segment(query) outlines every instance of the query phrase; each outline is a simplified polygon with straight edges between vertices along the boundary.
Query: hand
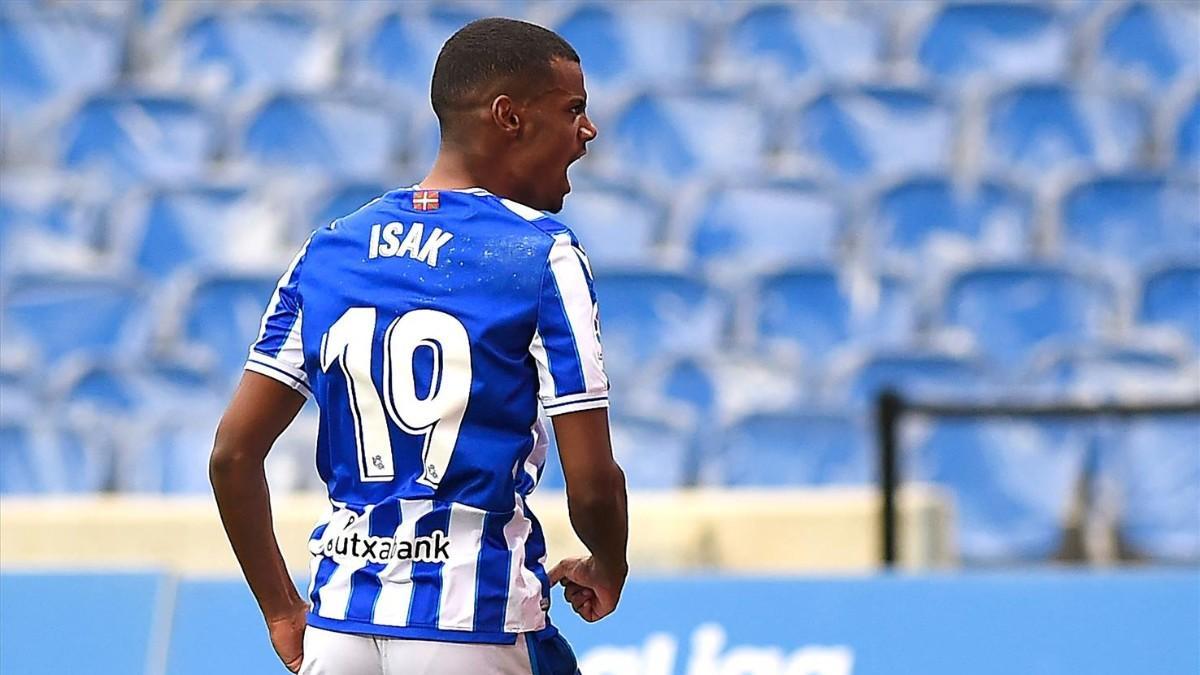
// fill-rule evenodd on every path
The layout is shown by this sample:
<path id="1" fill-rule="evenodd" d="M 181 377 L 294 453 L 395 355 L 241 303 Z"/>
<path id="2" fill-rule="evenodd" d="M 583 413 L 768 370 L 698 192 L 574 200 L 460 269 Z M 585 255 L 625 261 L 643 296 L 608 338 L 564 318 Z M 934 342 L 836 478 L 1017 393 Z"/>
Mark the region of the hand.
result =
<path id="1" fill-rule="evenodd" d="M 549 580 L 552 586 L 561 582 L 564 586 L 564 596 L 578 615 L 588 622 L 594 622 L 612 613 L 615 609 L 620 597 L 627 573 L 627 566 L 614 570 L 603 569 L 591 556 L 577 558 L 569 558 L 561 561 L 550 571 Z"/>
<path id="2" fill-rule="evenodd" d="M 287 669 L 293 673 L 298 673 L 303 661 L 303 640 L 306 624 L 307 606 L 301 603 L 288 613 L 276 618 L 267 618 L 267 624 L 271 641 L 277 654 Z"/>

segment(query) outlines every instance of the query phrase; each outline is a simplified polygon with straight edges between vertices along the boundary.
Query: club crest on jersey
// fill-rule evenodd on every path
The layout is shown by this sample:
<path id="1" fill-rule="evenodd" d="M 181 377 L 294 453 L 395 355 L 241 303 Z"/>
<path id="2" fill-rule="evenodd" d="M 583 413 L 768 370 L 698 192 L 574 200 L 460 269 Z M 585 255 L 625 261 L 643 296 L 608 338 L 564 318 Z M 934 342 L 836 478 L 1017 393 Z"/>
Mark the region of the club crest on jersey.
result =
<path id="1" fill-rule="evenodd" d="M 438 255 L 441 248 L 453 238 L 453 234 L 435 227 L 426 238 L 424 223 L 414 222 L 405 232 L 405 226 L 397 221 L 384 224 L 374 224 L 371 229 L 368 253 L 368 259 L 395 257 L 408 257 L 425 263 L 434 268 L 438 263 Z"/>
<path id="2" fill-rule="evenodd" d="M 419 211 L 428 211 L 437 210 L 440 205 L 439 191 L 416 191 L 413 195 L 413 209 Z"/>

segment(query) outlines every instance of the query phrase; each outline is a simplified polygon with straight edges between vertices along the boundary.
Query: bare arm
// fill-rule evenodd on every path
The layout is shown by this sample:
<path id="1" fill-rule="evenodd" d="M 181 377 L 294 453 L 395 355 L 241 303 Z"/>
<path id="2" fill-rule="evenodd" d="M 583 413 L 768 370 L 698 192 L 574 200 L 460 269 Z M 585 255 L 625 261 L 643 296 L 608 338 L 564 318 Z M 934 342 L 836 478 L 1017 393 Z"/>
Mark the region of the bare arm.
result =
<path id="1" fill-rule="evenodd" d="M 288 573 L 274 534 L 269 495 L 264 469 L 264 461 L 274 442 L 299 412 L 305 400 L 302 395 L 274 380 L 254 372 L 246 371 L 218 427 L 209 469 L 210 478 L 224 527 L 244 575 L 270 629 L 273 642 L 286 666 L 296 672 L 301 662 L 300 644 L 307 605 L 298 593 Z"/>
<path id="2" fill-rule="evenodd" d="M 594 409 L 555 416 L 553 421 L 566 483 L 570 521 L 580 539 L 592 554 L 590 559 L 564 561 L 551 572 L 551 582 L 567 581 L 567 598 L 585 620 L 594 621 L 614 610 L 628 572 L 626 555 L 628 534 L 627 499 L 624 474 L 612 456 L 607 409 Z"/>

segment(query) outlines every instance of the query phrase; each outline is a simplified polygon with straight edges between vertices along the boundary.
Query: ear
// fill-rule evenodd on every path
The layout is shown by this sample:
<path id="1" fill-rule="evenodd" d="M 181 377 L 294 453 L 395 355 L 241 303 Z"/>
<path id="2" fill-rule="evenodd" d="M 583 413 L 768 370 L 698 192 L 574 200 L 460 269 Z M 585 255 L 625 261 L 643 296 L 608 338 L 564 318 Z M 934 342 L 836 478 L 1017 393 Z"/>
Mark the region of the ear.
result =
<path id="1" fill-rule="evenodd" d="M 490 110 L 492 121 L 505 135 L 516 136 L 520 130 L 521 121 L 517 113 L 514 101 L 507 95 L 499 95 L 492 102 Z"/>

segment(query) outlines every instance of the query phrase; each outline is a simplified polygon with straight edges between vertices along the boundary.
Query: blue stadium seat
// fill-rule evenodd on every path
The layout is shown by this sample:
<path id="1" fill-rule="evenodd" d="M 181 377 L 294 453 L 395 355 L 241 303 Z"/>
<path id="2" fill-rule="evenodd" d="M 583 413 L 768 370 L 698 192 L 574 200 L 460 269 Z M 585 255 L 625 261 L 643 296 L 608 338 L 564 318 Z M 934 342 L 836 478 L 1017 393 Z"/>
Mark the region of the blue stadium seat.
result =
<path id="1" fill-rule="evenodd" d="M 189 416 L 160 416 L 140 430 L 136 440 L 126 446 L 127 458 L 121 478 L 123 489 L 132 491 L 173 494 L 212 494 L 208 474 L 208 462 L 212 451 L 214 434 L 220 417 L 220 407 L 194 409 Z"/>
<path id="2" fill-rule="evenodd" d="M 798 5 L 783 3 L 754 5 L 729 28 L 725 44 L 717 59 L 718 72 L 725 81 L 734 82 L 756 79 L 769 86 L 807 76 L 814 76 L 844 80 L 867 79 L 877 71 L 884 48 L 882 32 L 877 25 L 852 15 L 837 15 L 808 10 Z"/>
<path id="3" fill-rule="evenodd" d="M 1050 557 L 1059 545 L 1072 498 L 1093 436 L 1086 425 L 1064 421 L 941 419 L 911 417 L 901 424 L 900 445 L 904 452 L 902 472 L 905 480 L 939 483 L 953 492 L 959 549 L 964 560 L 971 562 L 999 562 Z"/>
<path id="4" fill-rule="evenodd" d="M 675 85 L 697 81 L 705 52 L 705 36 L 701 26 L 687 15 L 685 6 L 666 3 L 636 5 L 613 4 L 584 4 L 553 26 L 579 53 L 590 89 L 614 89 L 647 84 L 666 84 Z"/>
<path id="5" fill-rule="evenodd" d="M 718 186 L 704 194 L 703 205 L 691 227 L 691 248 L 698 261 L 715 267 L 749 273 L 768 266 L 789 263 L 834 262 L 843 243 L 846 219 L 842 204 L 832 197 L 828 188 L 795 184 L 762 184 L 735 186 Z"/>
<path id="6" fill-rule="evenodd" d="M 952 151 L 954 123 L 950 112 L 932 95 L 920 90 L 872 87 L 859 89 L 836 91 L 823 95 L 800 111 L 793 128 L 796 149 L 803 155 L 811 156 L 844 179 L 856 178 L 871 174 L 894 174 L 942 169 L 948 163 Z"/>
<path id="7" fill-rule="evenodd" d="M 0 495 L 27 494 L 36 494 L 45 490 L 39 475 L 38 457 L 42 451 L 35 439 L 32 429 L 28 425 L 12 420 L 0 421 Z"/>
<path id="8" fill-rule="evenodd" d="M 654 419 L 622 416 L 614 417 L 611 434 L 614 456 L 626 474 L 628 484 L 631 489 L 670 489 L 683 487 L 689 482 L 694 471 L 694 437 L 685 426 L 668 424 Z"/>
<path id="9" fill-rule="evenodd" d="M 396 89 L 399 96 L 420 97 L 421 102 L 428 100 L 430 80 L 436 57 L 446 39 L 465 24 L 481 16 L 464 5 L 435 5 L 424 11 L 389 13 L 368 27 L 363 36 L 349 41 L 347 57 L 348 74 L 354 84 L 367 88 L 385 86 Z"/>
<path id="10" fill-rule="evenodd" d="M 78 170 L 93 170 L 116 182 L 139 182 L 151 180 L 159 182 L 187 181 L 201 178 L 216 148 L 217 142 L 211 119 L 205 112 L 187 99 L 162 96 L 114 95 L 97 96 L 86 102 L 64 128 L 61 160 L 66 167 Z"/>
<path id="11" fill-rule="evenodd" d="M 843 399 L 856 406 L 871 406 L 884 390 L 891 389 L 910 400 L 959 401 L 980 391 L 981 384 L 986 380 L 986 369 L 977 359 L 941 351 L 927 350 L 896 351 L 888 350 L 867 355 L 837 386 Z"/>
<path id="12" fill-rule="evenodd" d="M 215 88 L 217 92 L 233 93 L 251 89 L 286 88 L 293 90 L 315 88 L 331 83 L 335 72 L 336 51 L 332 35 L 324 34 L 312 19 L 300 13 L 261 8 L 256 10 L 212 13 L 196 17 L 169 46 L 172 52 L 162 56 L 173 61 L 180 67 L 179 81 L 186 85 Z"/>
<path id="13" fill-rule="evenodd" d="M 1125 265 L 1140 266 L 1164 257 L 1176 257 L 1190 251 L 1193 257 L 1200 259 L 1200 196 L 1196 183 L 1171 182 L 1155 176 L 1136 175 L 1108 177 L 1081 184 L 1066 195 L 1062 208 L 1062 244 L 1064 257 L 1077 260 L 1080 255 L 1101 256 Z"/>
<path id="14" fill-rule="evenodd" d="M 717 349 L 723 341 L 728 323 L 728 303 L 722 295 L 697 278 L 669 272 L 645 270 L 601 272 L 596 276 L 595 285 L 600 308 L 602 337 L 605 347 L 606 367 L 615 375 L 630 371 L 653 357 L 677 354 L 705 353 Z"/>
<path id="15" fill-rule="evenodd" d="M 336 219 L 347 215 L 396 187 L 373 181 L 355 181 L 336 184 L 327 191 L 323 192 L 293 230 L 294 238 L 303 241 L 313 230 L 326 226 Z"/>
<path id="16" fill-rule="evenodd" d="M 6 419 L 0 421 L 0 495 L 21 494 L 92 493 L 102 490 L 110 482 L 113 465 L 112 447 L 96 436 L 96 429 L 73 429 L 66 426 L 53 427 L 46 419 L 36 421 Z"/>
<path id="17" fill-rule="evenodd" d="M 1063 268 L 1013 264 L 978 268 L 961 273 L 952 280 L 945 298 L 944 317 L 949 324 L 971 330 L 982 353 L 1000 368 L 1010 368 L 1024 363 L 1033 348 L 1051 340 L 1077 340 L 1100 337 L 1112 315 L 1112 297 L 1108 287 Z"/>
<path id="18" fill-rule="evenodd" d="M 1129 5 L 1111 19 L 1101 38 L 1098 57 L 1101 75 L 1125 74 L 1145 78 L 1152 84 L 1165 88 L 1181 77 L 1200 72 L 1200 56 L 1195 47 L 1196 37 L 1200 32 L 1200 11 L 1188 3 L 1160 3 L 1138 2 Z"/>
<path id="19" fill-rule="evenodd" d="M 1031 4 L 1003 3 L 946 5 L 933 19 L 918 47 L 918 58 L 922 66 L 935 76 L 953 81 L 969 77 L 985 77 L 992 81 L 1001 80 L 1015 81 L 1055 78 L 1066 73 L 1070 62 L 1071 36 L 1049 7 Z"/>
<path id="20" fill-rule="evenodd" d="M 650 197 L 634 189 L 617 186 L 587 186 L 574 189 L 566 198 L 563 209 L 556 217 L 573 230 L 580 241 L 594 267 L 653 265 L 660 260 L 662 253 L 661 241 L 666 213 L 666 209 Z"/>
<path id="21" fill-rule="evenodd" d="M 399 114 L 377 101 L 337 95 L 278 95 L 267 101 L 249 121 L 242 140 L 244 153 L 258 165 L 278 170 L 305 171 L 348 177 L 371 178 L 388 172 L 398 143 Z"/>
<path id="22" fill-rule="evenodd" d="M 1200 263 L 1168 266 L 1150 275 L 1144 282 L 1139 318 L 1142 323 L 1167 325 L 1179 330 L 1191 341 L 1194 348 L 1200 349 L 1200 282 Z"/>
<path id="23" fill-rule="evenodd" d="M 641 414 L 614 413 L 611 418 L 611 437 L 614 456 L 624 471 L 630 488 L 651 490 L 681 488 L 692 481 L 695 468 L 695 437 L 691 430 L 681 423 L 666 421 Z M 550 444 L 538 490 L 552 491 L 565 489 L 565 482 L 552 425 L 547 421 L 545 428 L 550 437 Z"/>
<path id="24" fill-rule="evenodd" d="M 1034 390 L 1047 392 L 1052 398 L 1078 400 L 1120 400 L 1171 397 L 1177 391 L 1182 399 L 1200 394 L 1200 382 L 1192 383 L 1180 356 L 1175 350 L 1157 348 L 1144 344 L 1150 340 L 1142 339 L 1128 344 L 1100 342 L 1088 342 L 1052 350 L 1038 355 L 1026 379 Z"/>
<path id="25" fill-rule="evenodd" d="M 1030 250 L 1033 210 L 1029 197 L 1002 183 L 990 181 L 960 186 L 947 177 L 929 176 L 910 179 L 891 187 L 879 197 L 872 231 L 877 238 L 876 247 L 879 255 L 896 251 L 917 255 L 919 260 L 927 260 L 929 254 L 956 255 L 960 257 L 983 256 L 1016 259 L 1024 257 Z"/>
<path id="26" fill-rule="evenodd" d="M 116 82 L 120 72 L 123 56 L 123 36 L 120 28 L 110 22 L 83 15 L 29 13 L 18 17 L 0 16 L 0 110 L 8 125 L 12 120 L 29 122 L 41 106 L 54 101 L 60 101 L 105 89 Z"/>
<path id="27" fill-rule="evenodd" d="M 706 457 L 701 469 L 701 477 L 704 482 L 728 486 L 791 487 L 838 484 L 863 484 L 870 480 L 873 473 L 867 431 L 863 424 L 850 417 L 818 412 L 751 415 L 731 426 L 723 435 L 720 450 Z"/>
<path id="28" fill-rule="evenodd" d="M 38 363 L 48 367 L 73 354 L 112 355 L 136 351 L 141 345 L 147 327 L 143 313 L 143 298 L 136 288 L 119 279 L 76 276 L 33 276 L 14 279 L 3 300 L 3 319 L 7 330 L 26 341 L 39 354 Z"/>
<path id="29" fill-rule="evenodd" d="M 276 276 L 256 275 L 215 275 L 206 278 L 198 283 L 187 300 L 182 320 L 183 328 L 181 338 L 188 353 L 193 354 L 192 362 L 213 364 L 220 375 L 232 377 L 240 373 L 252 344 L 257 337 L 262 317 L 278 280 Z"/>
<path id="30" fill-rule="evenodd" d="M 734 176 L 754 175 L 762 171 L 764 156 L 769 144 L 770 132 L 761 109 L 746 97 L 728 93 L 711 92 L 696 94 L 640 95 L 617 118 L 611 145 L 628 172 L 650 174 L 666 180 L 680 180 L 701 175 Z"/>
<path id="31" fill-rule="evenodd" d="M 1200 415 L 1158 416 L 1132 418 L 1121 424 L 1107 443 L 1101 445 L 1101 476 L 1115 488 L 1118 530 L 1127 544 L 1140 554 L 1165 561 L 1200 562 L 1200 422 Z"/>
<path id="32" fill-rule="evenodd" d="M 868 280 L 859 287 L 855 281 L 840 277 L 833 268 L 820 267 L 785 271 L 764 277 L 759 292 L 759 307 L 755 323 L 760 342 L 767 349 L 799 350 L 807 364 L 820 364 L 837 349 L 857 345 L 896 345 L 908 342 L 915 328 L 915 301 L 907 285 L 895 277 Z"/>
<path id="33" fill-rule="evenodd" d="M 1146 113 L 1134 99 L 1091 92 L 1075 91 L 1064 86 L 1039 84 L 1022 86 L 1003 92 L 991 101 L 987 123 L 987 155 L 990 165 L 997 168 L 1018 168 L 1040 176 L 1050 170 L 1094 167 L 1106 170 L 1133 168 L 1142 163 L 1141 154 L 1146 143 L 1148 124 Z"/>
<path id="34" fill-rule="evenodd" d="M 277 210 L 270 208 L 259 194 L 243 188 L 225 187 L 197 187 L 156 191 L 139 200 L 129 199 L 110 221 L 114 248 L 123 259 L 151 278 L 164 279 L 185 269 L 212 269 L 241 268 L 277 269 L 281 256 L 279 230 L 286 226 Z"/>
<path id="35" fill-rule="evenodd" d="M 104 256 L 99 245 L 103 237 L 102 203 L 81 193 L 80 186 L 54 172 L 22 172 L 6 170 L 0 185 L 0 279 L 20 274 L 60 271 L 82 271 L 94 269 Z"/>
<path id="36" fill-rule="evenodd" d="M 1200 94 L 1196 94 L 1184 109 L 1178 121 L 1178 127 L 1172 140 L 1175 146 L 1174 153 L 1176 165 L 1181 169 L 1194 171 L 1200 163 Z"/>
<path id="37" fill-rule="evenodd" d="M 674 413 L 680 406 L 689 411 L 698 427 L 703 430 L 726 421 L 740 418 L 751 412 L 789 409 L 804 402 L 810 395 L 809 383 L 795 363 L 784 360 L 769 360 L 754 352 L 722 351 L 717 353 L 668 360 L 658 368 L 652 368 L 634 383 L 625 387 L 635 399 L 641 394 L 649 394 L 648 400 L 664 407 L 664 412 Z M 635 400 L 634 405 L 643 404 L 642 400 Z"/>

